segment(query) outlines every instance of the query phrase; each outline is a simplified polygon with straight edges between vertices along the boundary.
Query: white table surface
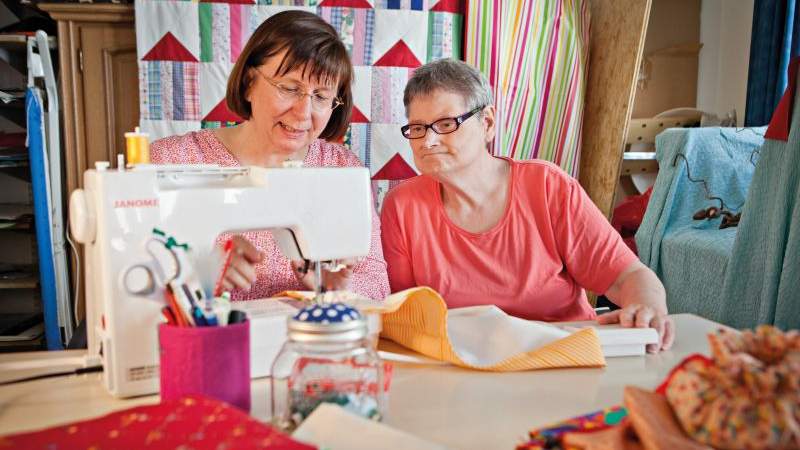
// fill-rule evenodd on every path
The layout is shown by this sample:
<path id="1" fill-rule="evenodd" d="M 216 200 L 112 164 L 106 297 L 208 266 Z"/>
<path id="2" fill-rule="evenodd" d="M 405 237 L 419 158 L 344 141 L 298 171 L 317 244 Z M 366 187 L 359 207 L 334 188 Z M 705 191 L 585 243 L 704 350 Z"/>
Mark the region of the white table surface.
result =
<path id="1" fill-rule="evenodd" d="M 566 369 L 505 373 L 480 372 L 447 365 L 427 365 L 396 363 L 390 393 L 387 423 L 396 428 L 455 449 L 511 449 L 524 440 L 530 429 L 621 403 L 623 388 L 629 384 L 651 389 L 657 386 L 680 360 L 692 353 L 709 353 L 706 335 L 721 327 L 716 323 L 688 314 L 673 315 L 676 324 L 677 338 L 672 350 L 658 354 L 635 357 L 609 358 L 607 367 L 594 369 Z M 38 380 L 0 387 L 0 435 L 37 429 L 98 416 L 121 409 L 158 402 L 158 395 L 116 400 L 101 387 L 101 373 Z M 269 379 L 257 379 L 252 384 L 252 416 L 265 421 L 269 418 Z M 0 380 L 22 377 L 30 371 L 8 369 L 23 360 L 30 360 L 32 353 L 0 355 Z M 36 357 L 47 358 L 81 354 L 74 352 L 42 352 Z M 393 343 L 383 349 L 394 350 Z"/>

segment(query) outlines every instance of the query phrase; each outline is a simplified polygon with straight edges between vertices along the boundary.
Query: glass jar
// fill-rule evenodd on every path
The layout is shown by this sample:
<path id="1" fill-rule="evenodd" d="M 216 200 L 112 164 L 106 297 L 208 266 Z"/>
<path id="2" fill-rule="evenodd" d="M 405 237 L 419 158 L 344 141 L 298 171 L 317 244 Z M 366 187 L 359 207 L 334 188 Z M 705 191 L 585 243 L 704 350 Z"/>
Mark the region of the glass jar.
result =
<path id="1" fill-rule="evenodd" d="M 363 316 L 355 309 L 342 303 L 311 305 L 301 310 L 293 317 L 288 318 L 288 333 L 287 340 L 272 365 L 271 391 L 272 422 L 283 431 L 292 431 L 321 403 L 334 403 L 351 412 L 375 420 L 381 420 L 384 415 L 383 365 L 367 336 L 367 325 Z"/>

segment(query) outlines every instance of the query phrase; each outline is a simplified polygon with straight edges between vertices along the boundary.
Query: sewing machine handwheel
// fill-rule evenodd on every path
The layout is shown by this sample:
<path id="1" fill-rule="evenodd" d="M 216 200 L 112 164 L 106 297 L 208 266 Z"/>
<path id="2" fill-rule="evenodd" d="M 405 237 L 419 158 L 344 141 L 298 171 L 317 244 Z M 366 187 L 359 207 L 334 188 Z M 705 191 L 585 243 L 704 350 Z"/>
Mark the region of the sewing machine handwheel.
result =
<path id="1" fill-rule="evenodd" d="M 83 189 L 75 189 L 70 196 L 69 209 L 69 223 L 72 234 L 78 242 L 88 244 L 94 242 L 96 231 L 96 217 L 89 198 Z"/>
<path id="2" fill-rule="evenodd" d="M 136 265 L 129 268 L 125 273 L 123 277 L 123 283 L 125 288 L 131 295 L 146 296 L 152 294 L 155 286 L 154 279 L 152 272 L 149 268 L 143 265 Z"/>

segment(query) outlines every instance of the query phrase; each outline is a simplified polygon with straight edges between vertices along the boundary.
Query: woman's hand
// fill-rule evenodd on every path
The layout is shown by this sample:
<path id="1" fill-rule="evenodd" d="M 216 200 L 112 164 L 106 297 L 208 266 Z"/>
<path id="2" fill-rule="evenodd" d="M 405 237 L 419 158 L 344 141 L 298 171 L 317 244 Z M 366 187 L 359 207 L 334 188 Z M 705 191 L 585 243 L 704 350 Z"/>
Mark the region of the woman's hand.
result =
<path id="1" fill-rule="evenodd" d="M 674 330 L 674 323 L 670 317 L 664 314 L 660 314 L 653 308 L 649 306 L 641 304 L 631 304 L 618 310 L 598 316 L 596 321 L 600 324 L 617 324 L 627 328 L 645 328 L 649 327 L 657 329 L 660 340 L 660 344 L 648 344 L 647 349 L 648 353 L 656 353 L 661 350 L 668 350 L 673 344 L 675 335 Z"/>
<path id="2" fill-rule="evenodd" d="M 653 327 L 659 332 L 660 345 L 650 344 L 646 350 L 651 353 L 669 349 L 674 341 L 675 335 L 674 323 L 667 315 L 666 295 L 663 285 L 653 272 L 638 260 L 621 273 L 605 294 L 611 301 L 620 306 L 620 310 L 598 316 L 597 321 L 601 324 L 610 324 L 619 323 L 622 327 L 635 328 Z"/>
<path id="3" fill-rule="evenodd" d="M 235 235 L 231 239 L 233 245 L 231 250 L 232 252 L 231 261 L 222 281 L 222 289 L 229 291 L 235 288 L 244 290 L 248 290 L 256 280 L 256 274 L 255 265 L 264 259 L 263 253 L 256 248 L 253 244 L 241 235 Z"/>
<path id="4" fill-rule="evenodd" d="M 352 260 L 342 260 L 337 270 L 333 271 L 323 268 L 322 273 L 323 285 L 326 291 L 339 290 L 348 290 L 356 261 Z M 304 273 L 305 261 L 293 261 L 292 266 L 296 278 L 310 290 L 315 290 L 317 286 L 316 281 L 316 276 L 314 270 L 310 267 Z"/>

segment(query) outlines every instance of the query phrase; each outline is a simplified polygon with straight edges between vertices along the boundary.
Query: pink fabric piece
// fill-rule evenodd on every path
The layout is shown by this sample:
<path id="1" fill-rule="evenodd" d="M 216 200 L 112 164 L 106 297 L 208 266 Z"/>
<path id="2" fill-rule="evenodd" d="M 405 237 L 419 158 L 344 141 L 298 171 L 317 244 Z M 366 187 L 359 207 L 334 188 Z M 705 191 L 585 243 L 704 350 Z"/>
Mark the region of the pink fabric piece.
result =
<path id="1" fill-rule="evenodd" d="M 511 188 L 505 214 L 493 228 L 483 233 L 469 233 L 451 222 L 443 207 L 438 181 L 428 176 L 419 176 L 403 182 L 388 194 L 382 210 L 383 243 L 392 292 L 419 285 L 431 287 L 440 293 L 450 308 L 494 304 L 509 314 L 526 319 L 553 321 L 590 320 L 596 316 L 586 297 L 583 286 L 602 295 L 624 270 L 638 260 L 577 182 L 554 164 L 539 160 L 519 162 L 504 158 L 511 164 Z"/>
<path id="2" fill-rule="evenodd" d="M 365 61 L 365 47 L 368 43 L 368 39 L 366 31 L 367 23 L 367 9 L 360 9 L 352 12 L 355 17 L 355 23 L 353 29 L 354 33 L 352 43 L 352 49 L 350 53 L 353 65 L 356 66 L 370 65 L 371 61 Z"/>
<path id="3" fill-rule="evenodd" d="M 182 120 L 200 120 L 201 116 L 200 105 L 198 64 L 190 63 L 183 64 L 184 82 L 183 96 L 184 102 L 183 101 L 184 114 Z"/>
<path id="4" fill-rule="evenodd" d="M 175 400 L 186 395 L 199 394 L 226 402 L 249 413 L 251 405 L 250 378 L 249 321 L 225 326 L 181 327 L 164 324 L 159 324 L 160 366 L 160 393 L 162 401 Z"/>
<path id="5" fill-rule="evenodd" d="M 242 26 L 243 24 L 241 11 L 242 9 L 242 5 L 231 4 L 229 9 L 230 19 L 230 52 L 231 61 L 236 61 L 242 49 Z"/>
<path id="6" fill-rule="evenodd" d="M 147 52 L 142 58 L 143 61 L 150 61 L 154 60 L 161 61 L 175 61 L 198 62 L 197 58 L 170 32 L 167 32 L 156 45 Z"/>
<path id="7" fill-rule="evenodd" d="M 166 138 L 153 142 L 151 146 L 151 162 L 158 164 L 217 164 L 223 166 L 241 166 L 238 161 L 215 136 L 211 129 Z M 283 255 L 273 238 L 271 233 L 267 231 L 242 233 L 245 237 L 264 253 L 265 259 L 256 266 L 257 280 L 248 291 L 235 289 L 231 294 L 234 300 L 246 300 L 268 297 L 285 290 L 307 290 L 306 286 L 296 279 L 289 260 Z M 380 221 L 373 211 L 370 253 L 355 266 L 351 281 L 350 290 L 370 298 L 381 300 L 389 294 L 389 286 L 384 258 L 380 240 Z M 342 146 L 317 139 L 311 144 L 303 165 L 310 167 L 350 167 L 363 166 L 357 156 Z M 224 234 L 217 238 L 217 242 L 222 244 L 229 238 L 230 234 Z M 179 233 L 178 229 L 171 233 Z"/>
<path id="8" fill-rule="evenodd" d="M 383 66 L 390 67 L 399 67 L 416 68 L 422 65 L 405 42 L 401 39 L 396 43 L 381 57 L 373 63 L 373 66 L 379 67 Z"/>

